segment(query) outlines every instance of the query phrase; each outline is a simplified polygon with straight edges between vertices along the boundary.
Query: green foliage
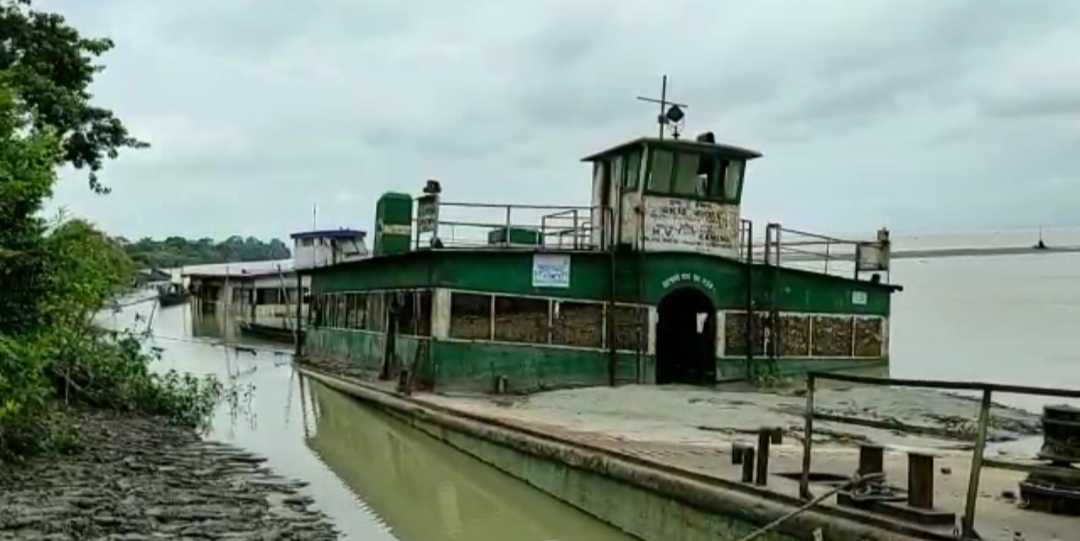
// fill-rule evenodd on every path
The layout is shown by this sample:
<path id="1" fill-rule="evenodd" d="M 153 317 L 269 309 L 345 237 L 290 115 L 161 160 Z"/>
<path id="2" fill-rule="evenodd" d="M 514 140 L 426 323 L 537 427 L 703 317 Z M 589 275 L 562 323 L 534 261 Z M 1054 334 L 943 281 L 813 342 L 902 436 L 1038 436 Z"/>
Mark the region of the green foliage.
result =
<path id="1" fill-rule="evenodd" d="M 58 341 L 51 352 L 52 362 L 46 365 L 48 379 L 52 384 L 55 395 L 61 396 L 69 403 L 76 402 L 81 405 L 155 414 L 185 426 L 198 426 L 208 419 L 223 394 L 222 384 L 212 377 L 198 378 L 190 374 L 180 374 L 175 371 L 160 373 L 151 370 L 150 363 L 157 359 L 156 355 L 147 353 L 139 337 L 129 332 L 95 331 L 90 332 L 91 339 Z"/>
<path id="2" fill-rule="evenodd" d="M 105 158 L 115 158 L 122 148 L 145 148 L 148 144 L 131 136 L 125 126 L 111 111 L 92 105 L 90 87 L 94 78 L 103 68 L 93 61 L 114 46 L 108 38 L 85 38 L 60 15 L 32 10 L 30 0 L 0 0 L 0 65 L 0 70 L 8 75 L 10 87 L 33 116 L 33 127 L 39 131 L 50 131 L 61 140 L 56 158 L 79 169 L 89 169 L 89 185 L 96 193 L 108 193 L 109 189 L 101 184 L 97 176 Z"/>
<path id="3" fill-rule="evenodd" d="M 155 373 L 150 366 L 154 360 L 135 335 L 103 332 L 92 327 L 93 314 L 131 283 L 135 265 L 121 245 L 82 220 L 61 218 L 50 224 L 40 217 L 44 201 L 51 195 L 57 167 L 64 164 L 90 168 L 92 189 L 104 192 L 95 175 L 104 156 L 114 156 L 120 146 L 138 146 L 111 112 L 91 106 L 86 89 L 96 71 L 89 59 L 111 46 L 107 41 L 84 40 L 58 16 L 28 11 L 26 2 L 0 0 L 0 133 L 0 460 L 33 453 L 68 449 L 76 442 L 57 414 L 64 406 L 99 407 L 156 415 L 190 427 L 206 421 L 223 394 L 222 386 L 213 379 L 200 380 L 189 375 Z"/>
<path id="4" fill-rule="evenodd" d="M 134 242 L 121 237 L 115 239 L 139 268 L 173 268 L 191 265 L 286 259 L 291 256 L 291 252 L 284 242 L 278 239 L 272 239 L 266 242 L 254 237 L 232 236 L 220 243 L 208 238 L 193 240 L 174 236 L 158 241 L 147 237 Z"/>

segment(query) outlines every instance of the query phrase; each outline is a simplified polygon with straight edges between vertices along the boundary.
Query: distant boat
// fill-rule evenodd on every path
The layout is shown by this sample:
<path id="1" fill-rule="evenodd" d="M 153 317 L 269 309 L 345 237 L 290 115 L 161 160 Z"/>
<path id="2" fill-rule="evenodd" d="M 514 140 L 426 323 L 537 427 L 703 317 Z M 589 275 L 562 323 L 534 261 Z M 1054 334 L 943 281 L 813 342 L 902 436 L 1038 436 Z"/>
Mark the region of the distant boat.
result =
<path id="1" fill-rule="evenodd" d="M 251 322 L 240 322 L 239 327 L 242 334 L 249 337 L 280 343 L 289 344 L 294 344 L 297 338 L 304 340 L 304 330 L 299 330 L 299 337 L 297 337 L 292 328 L 288 327 L 268 325 Z"/>
<path id="2" fill-rule="evenodd" d="M 166 284 L 162 284 L 158 286 L 158 301 L 162 307 L 166 307 L 179 305 L 187 303 L 191 294 L 184 288 L 182 284 L 170 282 Z"/>
<path id="3" fill-rule="evenodd" d="M 1042 229 L 1040 226 L 1039 231 L 1039 237 L 1037 243 L 1033 247 L 1033 249 L 1038 250 L 1047 250 L 1048 248 L 1044 242 L 1042 236 Z"/>

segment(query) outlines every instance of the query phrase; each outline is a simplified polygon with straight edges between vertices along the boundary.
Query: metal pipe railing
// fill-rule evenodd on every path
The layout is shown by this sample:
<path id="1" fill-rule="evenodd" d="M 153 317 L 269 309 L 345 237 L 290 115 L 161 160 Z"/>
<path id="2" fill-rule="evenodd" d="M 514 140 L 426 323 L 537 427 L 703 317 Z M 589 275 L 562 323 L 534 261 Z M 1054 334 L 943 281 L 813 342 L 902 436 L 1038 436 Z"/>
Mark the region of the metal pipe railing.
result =
<path id="1" fill-rule="evenodd" d="M 488 246 L 495 244 L 503 246 L 538 246 L 559 249 L 595 249 L 593 240 L 597 232 L 592 224 L 599 222 L 595 218 L 597 212 L 607 213 L 611 210 L 579 206 L 522 205 L 440 202 L 440 217 L 437 224 L 438 235 L 442 248 Z M 514 242 L 511 237 L 523 231 L 534 237 L 535 241 Z M 492 231 L 503 231 L 499 241 L 493 241 L 490 236 Z M 422 243 L 422 236 L 431 234 L 417 232 L 415 242 L 418 248 Z M 454 212 L 455 208 L 464 208 L 467 212 Z M 536 211 L 553 211 L 542 214 Z"/>
<path id="2" fill-rule="evenodd" d="M 960 532 L 962 539 L 976 538 L 974 524 L 979 488 L 979 481 L 982 468 L 987 467 L 1032 473 L 1042 471 L 1045 467 L 984 458 L 993 392 L 1080 399 L 1080 390 L 1076 390 L 978 382 L 966 382 L 939 380 L 899 379 L 815 372 L 810 372 L 807 377 L 806 400 L 802 465 L 799 487 L 800 498 L 810 499 L 809 487 L 812 464 L 812 445 L 813 421 L 815 417 L 814 402 L 816 380 L 828 380 L 859 384 L 951 390 L 981 391 L 975 446 L 973 453 Z M 1076 477 L 1080 478 L 1080 472 L 1076 472 Z"/>

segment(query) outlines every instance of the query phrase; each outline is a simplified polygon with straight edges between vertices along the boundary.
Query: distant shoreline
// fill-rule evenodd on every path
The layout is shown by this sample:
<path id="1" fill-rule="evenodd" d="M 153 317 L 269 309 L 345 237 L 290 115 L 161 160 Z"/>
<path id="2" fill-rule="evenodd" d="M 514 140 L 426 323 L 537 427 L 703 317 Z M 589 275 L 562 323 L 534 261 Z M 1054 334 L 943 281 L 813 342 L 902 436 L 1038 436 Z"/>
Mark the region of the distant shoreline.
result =
<path id="1" fill-rule="evenodd" d="M 944 248 L 897 250 L 892 251 L 891 255 L 892 259 L 913 258 L 930 258 L 953 257 L 978 256 L 1019 255 L 1066 253 L 1080 253 L 1080 246 L 1062 246 L 1058 247 L 1050 246 L 1040 249 L 1029 246 L 1020 246 L 1018 247 L 987 247 L 965 248 Z"/>

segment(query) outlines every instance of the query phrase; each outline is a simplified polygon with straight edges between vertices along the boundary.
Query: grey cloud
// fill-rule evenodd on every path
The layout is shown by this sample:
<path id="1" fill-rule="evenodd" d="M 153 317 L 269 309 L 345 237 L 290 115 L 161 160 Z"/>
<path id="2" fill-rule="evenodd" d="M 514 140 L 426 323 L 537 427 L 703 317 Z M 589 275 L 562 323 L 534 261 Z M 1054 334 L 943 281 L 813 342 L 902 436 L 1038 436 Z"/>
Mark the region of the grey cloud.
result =
<path id="1" fill-rule="evenodd" d="M 1080 87 L 1075 89 L 1053 92 L 1048 94 L 1041 92 L 1037 89 L 1032 89 L 1031 95 L 992 101 L 984 102 L 984 112 L 990 116 L 1023 118 L 1068 116 L 1080 122 Z"/>
<path id="2" fill-rule="evenodd" d="M 1031 202 L 1014 211 L 1038 219 L 1037 179 L 1074 174 L 1070 149 L 1080 135 L 1072 118 L 1077 106 L 1070 89 L 1080 72 L 1068 52 L 1080 44 L 1080 3 L 1046 1 L 966 0 L 762 0 L 752 3 L 705 0 L 637 0 L 473 2 L 311 0 L 307 2 L 232 0 L 173 2 L 47 0 L 43 6 L 62 10 L 90 34 L 111 34 L 119 44 L 94 92 L 156 146 L 152 150 L 124 156 L 105 170 L 114 195 L 95 199 L 76 181 L 59 186 L 55 201 L 131 237 L 146 234 L 226 235 L 235 232 L 282 235 L 310 224 L 310 205 L 317 200 L 326 221 L 369 228 L 375 198 L 385 190 L 415 190 L 425 177 L 441 178 L 454 199 L 587 202 L 589 176 L 579 157 L 628 138 L 654 133 L 654 108 L 633 98 L 657 92 L 661 73 L 671 75 L 671 98 L 688 103 L 687 131 L 714 130 L 721 139 L 762 150 L 767 155 L 751 168 L 745 207 L 749 217 L 779 219 L 793 226 L 869 232 L 884 222 L 896 228 L 996 224 L 1002 213 L 988 213 L 1008 199 Z M 1080 211 L 1080 188 L 1065 183 L 1054 204 Z"/>

